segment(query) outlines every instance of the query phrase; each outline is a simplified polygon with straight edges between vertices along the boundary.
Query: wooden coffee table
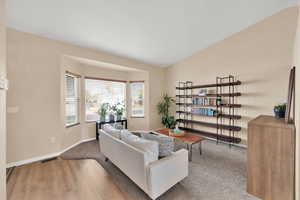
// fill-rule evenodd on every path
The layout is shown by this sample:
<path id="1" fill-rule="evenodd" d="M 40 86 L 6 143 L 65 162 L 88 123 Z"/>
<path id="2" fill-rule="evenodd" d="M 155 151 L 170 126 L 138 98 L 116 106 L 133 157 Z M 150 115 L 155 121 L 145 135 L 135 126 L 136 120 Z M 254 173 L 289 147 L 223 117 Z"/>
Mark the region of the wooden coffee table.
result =
<path id="1" fill-rule="evenodd" d="M 189 160 L 192 161 L 192 149 L 193 145 L 199 143 L 199 151 L 201 156 L 202 154 L 202 142 L 205 138 L 202 136 L 188 132 L 183 136 L 177 136 L 179 137 L 169 135 L 169 129 L 168 129 L 164 128 L 166 129 L 161 129 L 154 131 L 157 133 L 159 133 L 167 136 L 172 137 L 176 140 L 184 143 L 188 146 L 187 147 L 189 154 Z"/>

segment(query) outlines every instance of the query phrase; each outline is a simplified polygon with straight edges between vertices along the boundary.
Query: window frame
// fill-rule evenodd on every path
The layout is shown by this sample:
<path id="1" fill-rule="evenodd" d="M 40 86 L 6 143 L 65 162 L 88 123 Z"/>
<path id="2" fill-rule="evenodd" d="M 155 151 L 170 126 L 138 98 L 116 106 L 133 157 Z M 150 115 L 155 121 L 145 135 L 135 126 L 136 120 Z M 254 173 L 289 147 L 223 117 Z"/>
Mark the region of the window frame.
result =
<path id="1" fill-rule="evenodd" d="M 67 71 L 66 72 L 64 75 L 65 86 L 64 91 L 64 104 L 65 108 L 64 112 L 65 122 L 65 127 L 67 128 L 75 126 L 80 124 L 80 80 L 81 76 L 77 74 Z M 66 106 L 68 102 L 72 102 L 72 101 L 77 103 L 76 121 L 72 123 L 67 124 L 67 119 Z M 74 78 L 74 83 L 75 89 L 74 87 L 75 97 L 73 98 L 67 97 L 67 77 L 71 77 Z"/>
<path id="2" fill-rule="evenodd" d="M 145 81 L 143 80 L 139 81 L 129 81 L 130 97 L 130 105 L 131 103 L 130 108 L 131 108 L 130 111 L 130 117 L 133 118 L 145 118 Z M 143 85 L 143 89 L 142 87 L 143 93 L 143 115 L 133 115 L 133 103 L 132 88 L 132 84 L 136 84 L 137 83 L 142 83 Z"/>
<path id="3" fill-rule="evenodd" d="M 86 81 L 89 80 L 94 80 L 110 82 L 119 83 L 123 83 L 124 85 L 124 99 L 125 113 L 126 117 L 128 112 L 127 101 L 127 81 L 125 80 L 110 79 L 106 78 L 102 78 L 86 76 L 85 78 L 84 76 L 85 90 L 84 88 L 85 94 L 85 99 L 84 103 L 85 111 L 85 122 L 87 123 L 91 123 L 99 121 L 97 120 L 87 120 L 87 116 L 86 118 L 87 112 L 86 100 L 87 95 L 86 94 L 87 86 Z"/>

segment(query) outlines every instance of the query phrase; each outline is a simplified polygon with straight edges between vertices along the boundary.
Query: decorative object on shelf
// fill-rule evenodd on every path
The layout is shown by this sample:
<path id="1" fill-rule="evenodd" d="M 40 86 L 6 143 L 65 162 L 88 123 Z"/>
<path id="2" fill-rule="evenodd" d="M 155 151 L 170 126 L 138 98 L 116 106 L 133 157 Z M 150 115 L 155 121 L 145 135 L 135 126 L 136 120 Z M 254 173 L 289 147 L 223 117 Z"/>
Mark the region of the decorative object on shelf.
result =
<path id="1" fill-rule="evenodd" d="M 109 104 L 107 103 L 103 103 L 102 105 L 101 103 L 100 110 L 99 108 L 98 113 L 100 117 L 100 121 L 105 121 L 106 119 L 107 114 L 109 109 Z"/>
<path id="2" fill-rule="evenodd" d="M 168 96 L 168 94 L 164 94 L 163 97 L 162 101 L 160 101 L 157 105 L 158 112 L 162 117 L 162 124 L 167 128 L 174 128 L 176 124 L 176 121 L 174 116 L 170 116 L 169 113 L 169 112 L 171 105 L 175 103 L 175 99 L 174 101 L 173 97 Z"/>
<path id="3" fill-rule="evenodd" d="M 276 118 L 285 118 L 286 108 L 286 104 L 280 104 L 275 106 L 274 107 L 274 113 Z"/>
<path id="4" fill-rule="evenodd" d="M 241 81 L 235 80 L 234 76 L 230 75 L 226 77 L 216 77 L 216 84 L 194 85 L 192 81 L 178 82 L 178 86 L 176 87 L 177 95 L 176 93 L 177 116 L 176 120 L 180 127 L 179 128 L 183 130 L 196 133 L 217 140 L 217 142 L 221 141 L 229 143 L 230 147 L 234 143 L 241 143 L 241 138 L 235 136 L 235 132 L 241 131 L 241 127 L 235 125 L 235 121 L 241 119 L 241 115 L 236 115 L 236 108 L 241 108 L 241 104 L 236 104 L 236 97 L 242 96 L 240 92 L 236 92 L 236 86 L 241 85 Z M 209 132 L 198 127 L 204 127 L 215 128 L 217 132 Z M 206 122 L 206 117 L 213 117 L 217 119 L 215 123 L 211 121 Z M 210 90 L 208 93 L 208 88 L 215 88 L 215 90 Z M 199 116 L 203 116 L 201 120 L 198 120 Z M 207 108 L 200 108 L 202 107 L 209 107 Z M 199 91 L 193 91 L 195 90 L 201 90 Z"/>
<path id="5" fill-rule="evenodd" d="M 192 114 L 196 114 L 206 116 L 214 116 L 215 112 L 213 109 L 209 108 L 192 108 L 191 112 Z"/>
<path id="6" fill-rule="evenodd" d="M 198 95 L 201 96 L 206 96 L 208 91 L 207 89 L 200 89 Z"/>
<path id="7" fill-rule="evenodd" d="M 217 106 L 221 106 L 222 104 L 222 100 L 221 96 L 218 96 L 216 99 L 216 104 Z"/>

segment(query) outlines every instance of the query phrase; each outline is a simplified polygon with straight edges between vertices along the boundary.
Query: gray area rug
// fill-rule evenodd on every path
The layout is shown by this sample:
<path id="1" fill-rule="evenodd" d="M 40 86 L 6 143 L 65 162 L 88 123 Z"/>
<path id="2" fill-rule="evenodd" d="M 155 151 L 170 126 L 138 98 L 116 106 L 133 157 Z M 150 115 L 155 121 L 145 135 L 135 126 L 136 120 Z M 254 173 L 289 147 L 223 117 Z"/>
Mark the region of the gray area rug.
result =
<path id="1" fill-rule="evenodd" d="M 242 200 L 259 200 L 246 192 L 246 150 L 241 148 L 235 147 L 229 148 L 229 145 L 219 144 L 214 143 L 216 142 L 205 140 L 202 145 L 203 149 L 203 153 L 200 157 L 197 145 L 193 146 L 193 158 L 192 162 L 189 162 L 189 176 L 185 179 L 173 187 L 167 192 L 157 199 L 161 200 Z M 101 152 L 97 141 L 91 141 L 79 145 L 60 155 L 64 159 L 95 159 L 113 177 L 114 181 L 118 186 L 130 200 L 149 200 L 150 198 L 132 181 L 114 165 L 110 162 L 105 162 L 105 158 Z M 184 145 L 180 144 L 176 144 L 176 149 L 184 148 Z"/>

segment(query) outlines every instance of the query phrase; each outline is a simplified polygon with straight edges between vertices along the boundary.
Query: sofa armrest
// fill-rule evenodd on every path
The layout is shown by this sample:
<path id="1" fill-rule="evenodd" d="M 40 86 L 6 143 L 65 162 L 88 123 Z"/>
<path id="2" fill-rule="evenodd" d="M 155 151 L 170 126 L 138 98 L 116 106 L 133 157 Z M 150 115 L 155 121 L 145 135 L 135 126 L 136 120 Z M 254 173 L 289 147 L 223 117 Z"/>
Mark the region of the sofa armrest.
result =
<path id="1" fill-rule="evenodd" d="M 153 162 L 148 165 L 148 184 L 150 196 L 153 199 L 155 199 L 165 192 L 177 183 L 181 181 L 183 179 L 188 176 L 188 151 L 184 149 L 182 149 L 178 151 L 169 156 L 159 160 Z"/>

